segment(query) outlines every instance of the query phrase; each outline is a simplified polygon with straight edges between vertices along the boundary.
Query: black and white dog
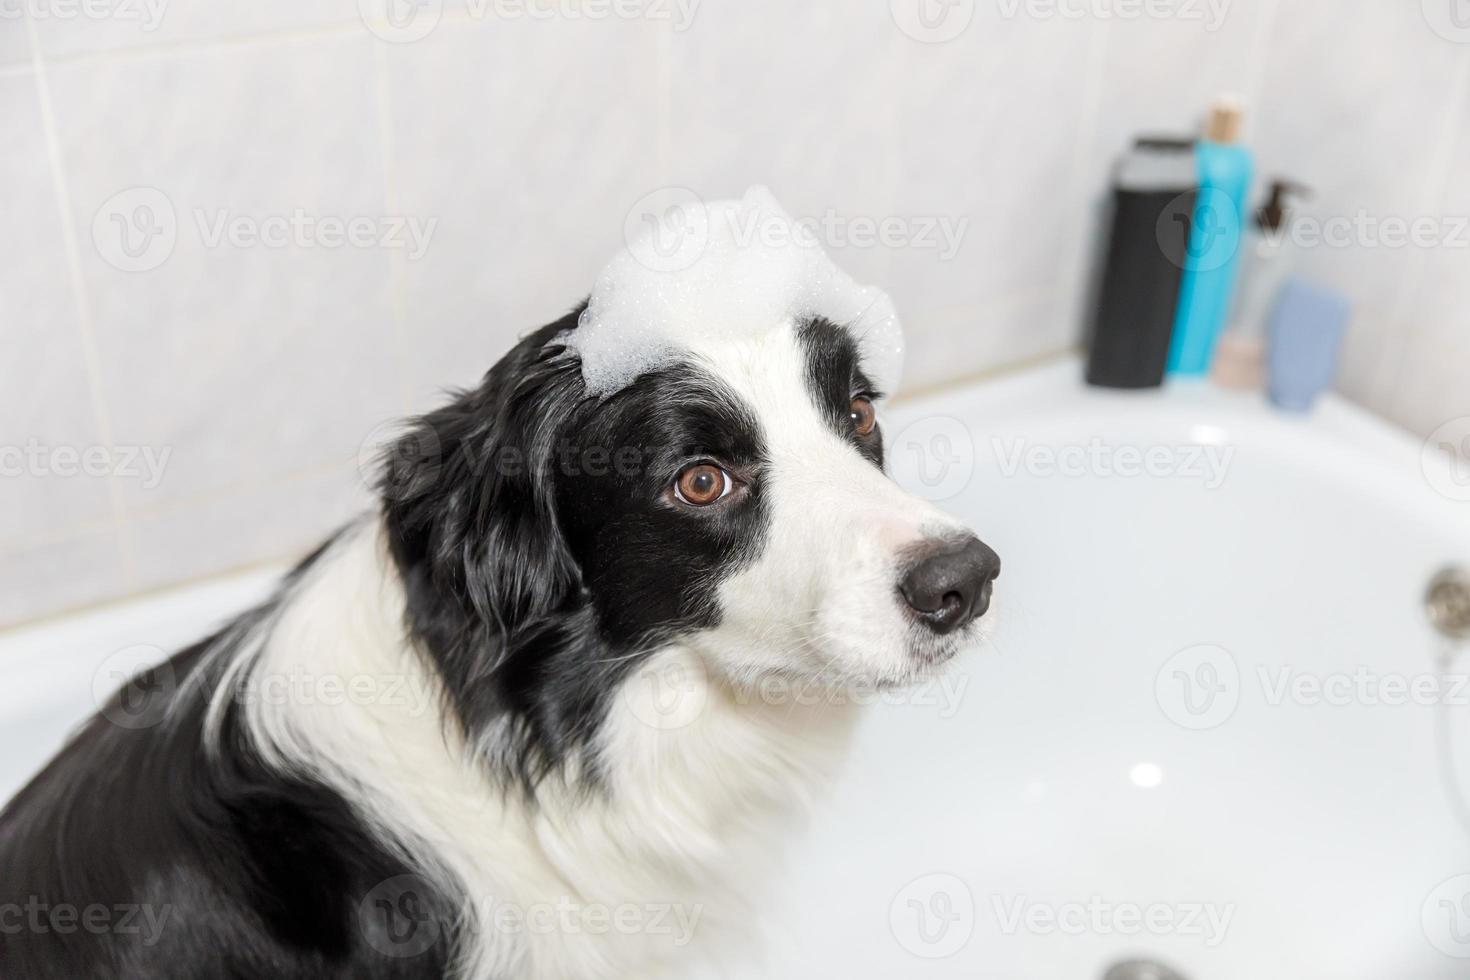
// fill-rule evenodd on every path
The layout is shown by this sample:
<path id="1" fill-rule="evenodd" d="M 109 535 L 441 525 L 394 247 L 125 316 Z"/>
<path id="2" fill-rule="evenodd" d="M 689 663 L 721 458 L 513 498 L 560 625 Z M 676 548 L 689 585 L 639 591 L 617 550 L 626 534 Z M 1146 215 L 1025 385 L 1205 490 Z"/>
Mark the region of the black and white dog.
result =
<path id="1" fill-rule="evenodd" d="M 853 718 L 854 688 L 910 685 L 928 676 L 977 633 L 1000 562 L 971 532 L 886 479 L 874 391 L 849 333 L 820 317 L 689 351 L 606 398 L 589 398 L 576 359 L 558 339 L 577 327 L 576 313 L 525 338 L 472 390 L 412 424 L 388 458 L 377 511 L 341 531 L 289 575 L 272 600 L 125 687 L 0 814 L 0 974 L 5 980 L 188 978 L 645 978 L 679 972 L 690 935 L 702 942 L 741 925 L 744 895 L 773 854 L 782 816 L 837 766 Z M 273 683 L 299 677 L 336 680 L 336 698 L 316 687 Z"/>

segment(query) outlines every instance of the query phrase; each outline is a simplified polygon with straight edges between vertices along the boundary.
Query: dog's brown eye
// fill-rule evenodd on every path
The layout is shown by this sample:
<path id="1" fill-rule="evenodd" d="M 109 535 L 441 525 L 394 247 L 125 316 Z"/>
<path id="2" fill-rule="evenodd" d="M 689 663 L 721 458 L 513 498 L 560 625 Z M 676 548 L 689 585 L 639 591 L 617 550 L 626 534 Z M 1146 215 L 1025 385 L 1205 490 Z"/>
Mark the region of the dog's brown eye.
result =
<path id="1" fill-rule="evenodd" d="M 686 503 L 696 506 L 706 506 L 716 502 L 728 494 L 732 487 L 732 481 L 728 474 L 718 466 L 708 463 L 691 466 L 681 472 L 675 481 L 675 492 L 679 499 Z"/>
<path id="2" fill-rule="evenodd" d="M 872 433 L 876 425 L 876 412 L 871 400 L 864 395 L 853 399 L 850 406 L 850 416 L 855 432 L 861 436 L 866 436 Z"/>

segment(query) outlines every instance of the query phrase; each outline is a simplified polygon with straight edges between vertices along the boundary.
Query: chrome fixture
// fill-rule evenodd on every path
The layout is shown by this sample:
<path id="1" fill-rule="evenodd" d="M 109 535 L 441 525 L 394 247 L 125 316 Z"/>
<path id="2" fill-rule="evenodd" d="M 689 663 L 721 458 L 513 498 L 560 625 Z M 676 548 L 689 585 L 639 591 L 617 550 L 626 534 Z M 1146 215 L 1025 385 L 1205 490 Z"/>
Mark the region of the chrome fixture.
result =
<path id="1" fill-rule="evenodd" d="M 1118 963 L 1111 967 L 1104 976 L 1103 980 L 1184 980 L 1182 974 L 1157 962 L 1142 960 L 1132 960 Z"/>
<path id="2" fill-rule="evenodd" d="M 1426 610 L 1431 622 L 1440 633 L 1453 640 L 1470 640 L 1470 570 L 1459 567 L 1448 567 L 1436 574 L 1430 582 L 1425 598 Z"/>

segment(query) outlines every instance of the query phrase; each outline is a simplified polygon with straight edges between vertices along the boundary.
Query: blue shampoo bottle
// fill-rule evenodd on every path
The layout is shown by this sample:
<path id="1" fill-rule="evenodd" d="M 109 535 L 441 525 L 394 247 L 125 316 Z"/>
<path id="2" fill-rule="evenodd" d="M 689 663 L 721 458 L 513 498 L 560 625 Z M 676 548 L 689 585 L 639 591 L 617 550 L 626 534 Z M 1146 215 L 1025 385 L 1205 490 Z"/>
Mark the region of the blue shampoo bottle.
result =
<path id="1" fill-rule="evenodd" d="M 1217 340 L 1226 323 L 1234 293 L 1247 218 L 1248 198 L 1254 172 L 1254 160 L 1249 150 L 1239 142 L 1243 114 L 1238 102 L 1227 98 L 1213 106 L 1205 138 L 1195 147 L 1200 181 L 1169 355 L 1168 370 L 1173 375 L 1202 376 L 1208 372 Z"/>

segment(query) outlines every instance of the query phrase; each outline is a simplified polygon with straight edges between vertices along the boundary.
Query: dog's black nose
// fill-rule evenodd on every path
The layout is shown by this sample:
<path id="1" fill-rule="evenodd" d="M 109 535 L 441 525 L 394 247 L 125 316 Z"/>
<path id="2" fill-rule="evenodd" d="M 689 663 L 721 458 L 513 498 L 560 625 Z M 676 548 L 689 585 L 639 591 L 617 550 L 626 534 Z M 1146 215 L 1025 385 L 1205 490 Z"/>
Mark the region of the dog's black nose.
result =
<path id="1" fill-rule="evenodd" d="M 957 540 L 946 540 L 924 550 L 903 576 L 899 588 L 906 602 L 920 620 L 940 634 L 952 632 L 984 614 L 990 603 L 993 582 L 1000 572 L 1000 559 L 992 549 L 973 536 Z"/>

